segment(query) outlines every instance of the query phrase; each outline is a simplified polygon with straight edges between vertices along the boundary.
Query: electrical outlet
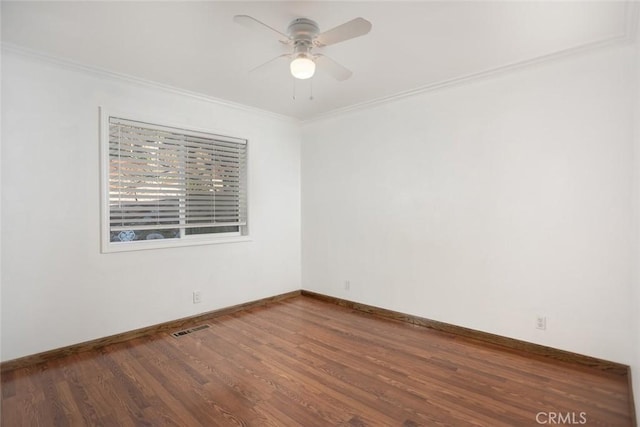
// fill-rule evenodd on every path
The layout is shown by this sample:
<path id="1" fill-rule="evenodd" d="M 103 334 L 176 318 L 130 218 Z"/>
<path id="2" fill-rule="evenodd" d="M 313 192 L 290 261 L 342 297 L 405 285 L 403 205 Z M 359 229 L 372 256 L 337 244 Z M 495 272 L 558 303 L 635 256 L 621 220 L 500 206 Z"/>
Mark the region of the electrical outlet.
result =
<path id="1" fill-rule="evenodd" d="M 348 291 L 349 289 L 350 291 L 350 281 L 348 280 L 347 279 L 344 283 L 344 289 Z"/>
<path id="2" fill-rule="evenodd" d="M 197 290 L 195 291 L 193 291 L 193 303 L 196 304 L 201 303 L 202 301 L 202 296 L 201 291 Z"/>
<path id="3" fill-rule="evenodd" d="M 536 328 L 540 330 L 546 330 L 547 324 L 547 318 L 544 316 L 542 316 L 538 315 L 536 319 Z"/>

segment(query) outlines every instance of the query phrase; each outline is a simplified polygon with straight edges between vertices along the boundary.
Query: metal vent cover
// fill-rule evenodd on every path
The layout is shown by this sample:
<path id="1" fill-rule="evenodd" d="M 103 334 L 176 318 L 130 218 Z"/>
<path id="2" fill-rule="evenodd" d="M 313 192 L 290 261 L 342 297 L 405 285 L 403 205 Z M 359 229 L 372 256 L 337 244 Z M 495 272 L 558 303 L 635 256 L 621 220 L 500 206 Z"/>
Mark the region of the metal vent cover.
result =
<path id="1" fill-rule="evenodd" d="M 191 333 L 201 330 L 206 329 L 210 327 L 211 326 L 207 324 L 203 324 L 195 327 L 175 332 L 171 333 L 172 337 L 178 338 Z"/>

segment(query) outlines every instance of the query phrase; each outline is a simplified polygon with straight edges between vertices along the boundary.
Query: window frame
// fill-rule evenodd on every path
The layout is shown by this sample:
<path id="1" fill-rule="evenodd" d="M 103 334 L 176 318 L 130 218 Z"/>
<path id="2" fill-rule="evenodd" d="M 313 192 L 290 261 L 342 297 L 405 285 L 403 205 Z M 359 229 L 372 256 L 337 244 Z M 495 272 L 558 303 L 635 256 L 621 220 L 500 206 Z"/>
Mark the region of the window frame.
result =
<path id="1" fill-rule="evenodd" d="M 227 136 L 230 132 L 226 132 L 176 123 L 161 117 L 99 107 L 100 124 L 100 168 L 101 230 L 101 252 L 106 253 L 169 248 L 202 245 L 243 242 L 251 240 L 249 234 L 250 213 L 249 208 L 249 157 L 248 138 Z M 175 239 L 157 239 L 126 242 L 111 242 L 109 185 L 110 181 L 109 148 L 109 129 L 111 117 L 146 123 L 153 125 L 209 134 L 233 139 L 244 140 L 247 144 L 245 185 L 247 209 L 247 225 L 239 225 L 239 231 L 226 233 L 213 234 L 187 235 L 184 228 L 180 226 L 180 237 Z"/>

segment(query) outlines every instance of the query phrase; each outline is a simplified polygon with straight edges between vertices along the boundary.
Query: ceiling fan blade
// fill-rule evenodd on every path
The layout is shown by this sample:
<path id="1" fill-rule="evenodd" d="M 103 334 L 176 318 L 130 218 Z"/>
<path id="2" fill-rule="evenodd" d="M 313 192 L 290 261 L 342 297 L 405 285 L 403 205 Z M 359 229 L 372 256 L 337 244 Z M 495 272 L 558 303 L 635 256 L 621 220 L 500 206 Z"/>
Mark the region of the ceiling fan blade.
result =
<path id="1" fill-rule="evenodd" d="M 252 73 L 256 71 L 267 67 L 271 64 L 282 58 L 291 58 L 292 54 L 283 54 L 273 58 L 268 61 L 257 66 L 248 71 L 250 72 L 248 73 Z"/>
<path id="2" fill-rule="evenodd" d="M 263 31 L 267 31 L 271 34 L 277 34 L 281 42 L 285 43 L 289 43 L 290 39 L 288 35 L 283 33 L 264 23 L 250 16 L 246 15 L 235 15 L 233 19 L 237 23 L 251 29 L 256 30 Z"/>
<path id="3" fill-rule="evenodd" d="M 348 69 L 333 60 L 325 55 L 320 54 L 315 56 L 315 62 L 318 68 L 330 75 L 338 81 L 342 81 L 346 80 L 351 77 L 353 73 Z"/>
<path id="4" fill-rule="evenodd" d="M 319 47 L 331 45 L 367 34 L 372 29 L 372 24 L 368 21 L 359 17 L 345 23 L 322 33 L 317 36 L 314 41 L 315 45 Z"/>

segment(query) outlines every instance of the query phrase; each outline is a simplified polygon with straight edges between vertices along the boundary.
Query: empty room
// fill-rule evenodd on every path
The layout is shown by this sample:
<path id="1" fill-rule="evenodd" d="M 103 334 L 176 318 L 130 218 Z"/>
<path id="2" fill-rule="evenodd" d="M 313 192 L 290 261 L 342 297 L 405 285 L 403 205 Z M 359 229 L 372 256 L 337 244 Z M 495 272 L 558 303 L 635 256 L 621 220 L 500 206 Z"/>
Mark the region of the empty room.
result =
<path id="1" fill-rule="evenodd" d="M 640 404 L 640 1 L 256 1 L 1 1 L 0 292 L 0 426 L 518 426 L 555 425 L 636 426 Z"/>

